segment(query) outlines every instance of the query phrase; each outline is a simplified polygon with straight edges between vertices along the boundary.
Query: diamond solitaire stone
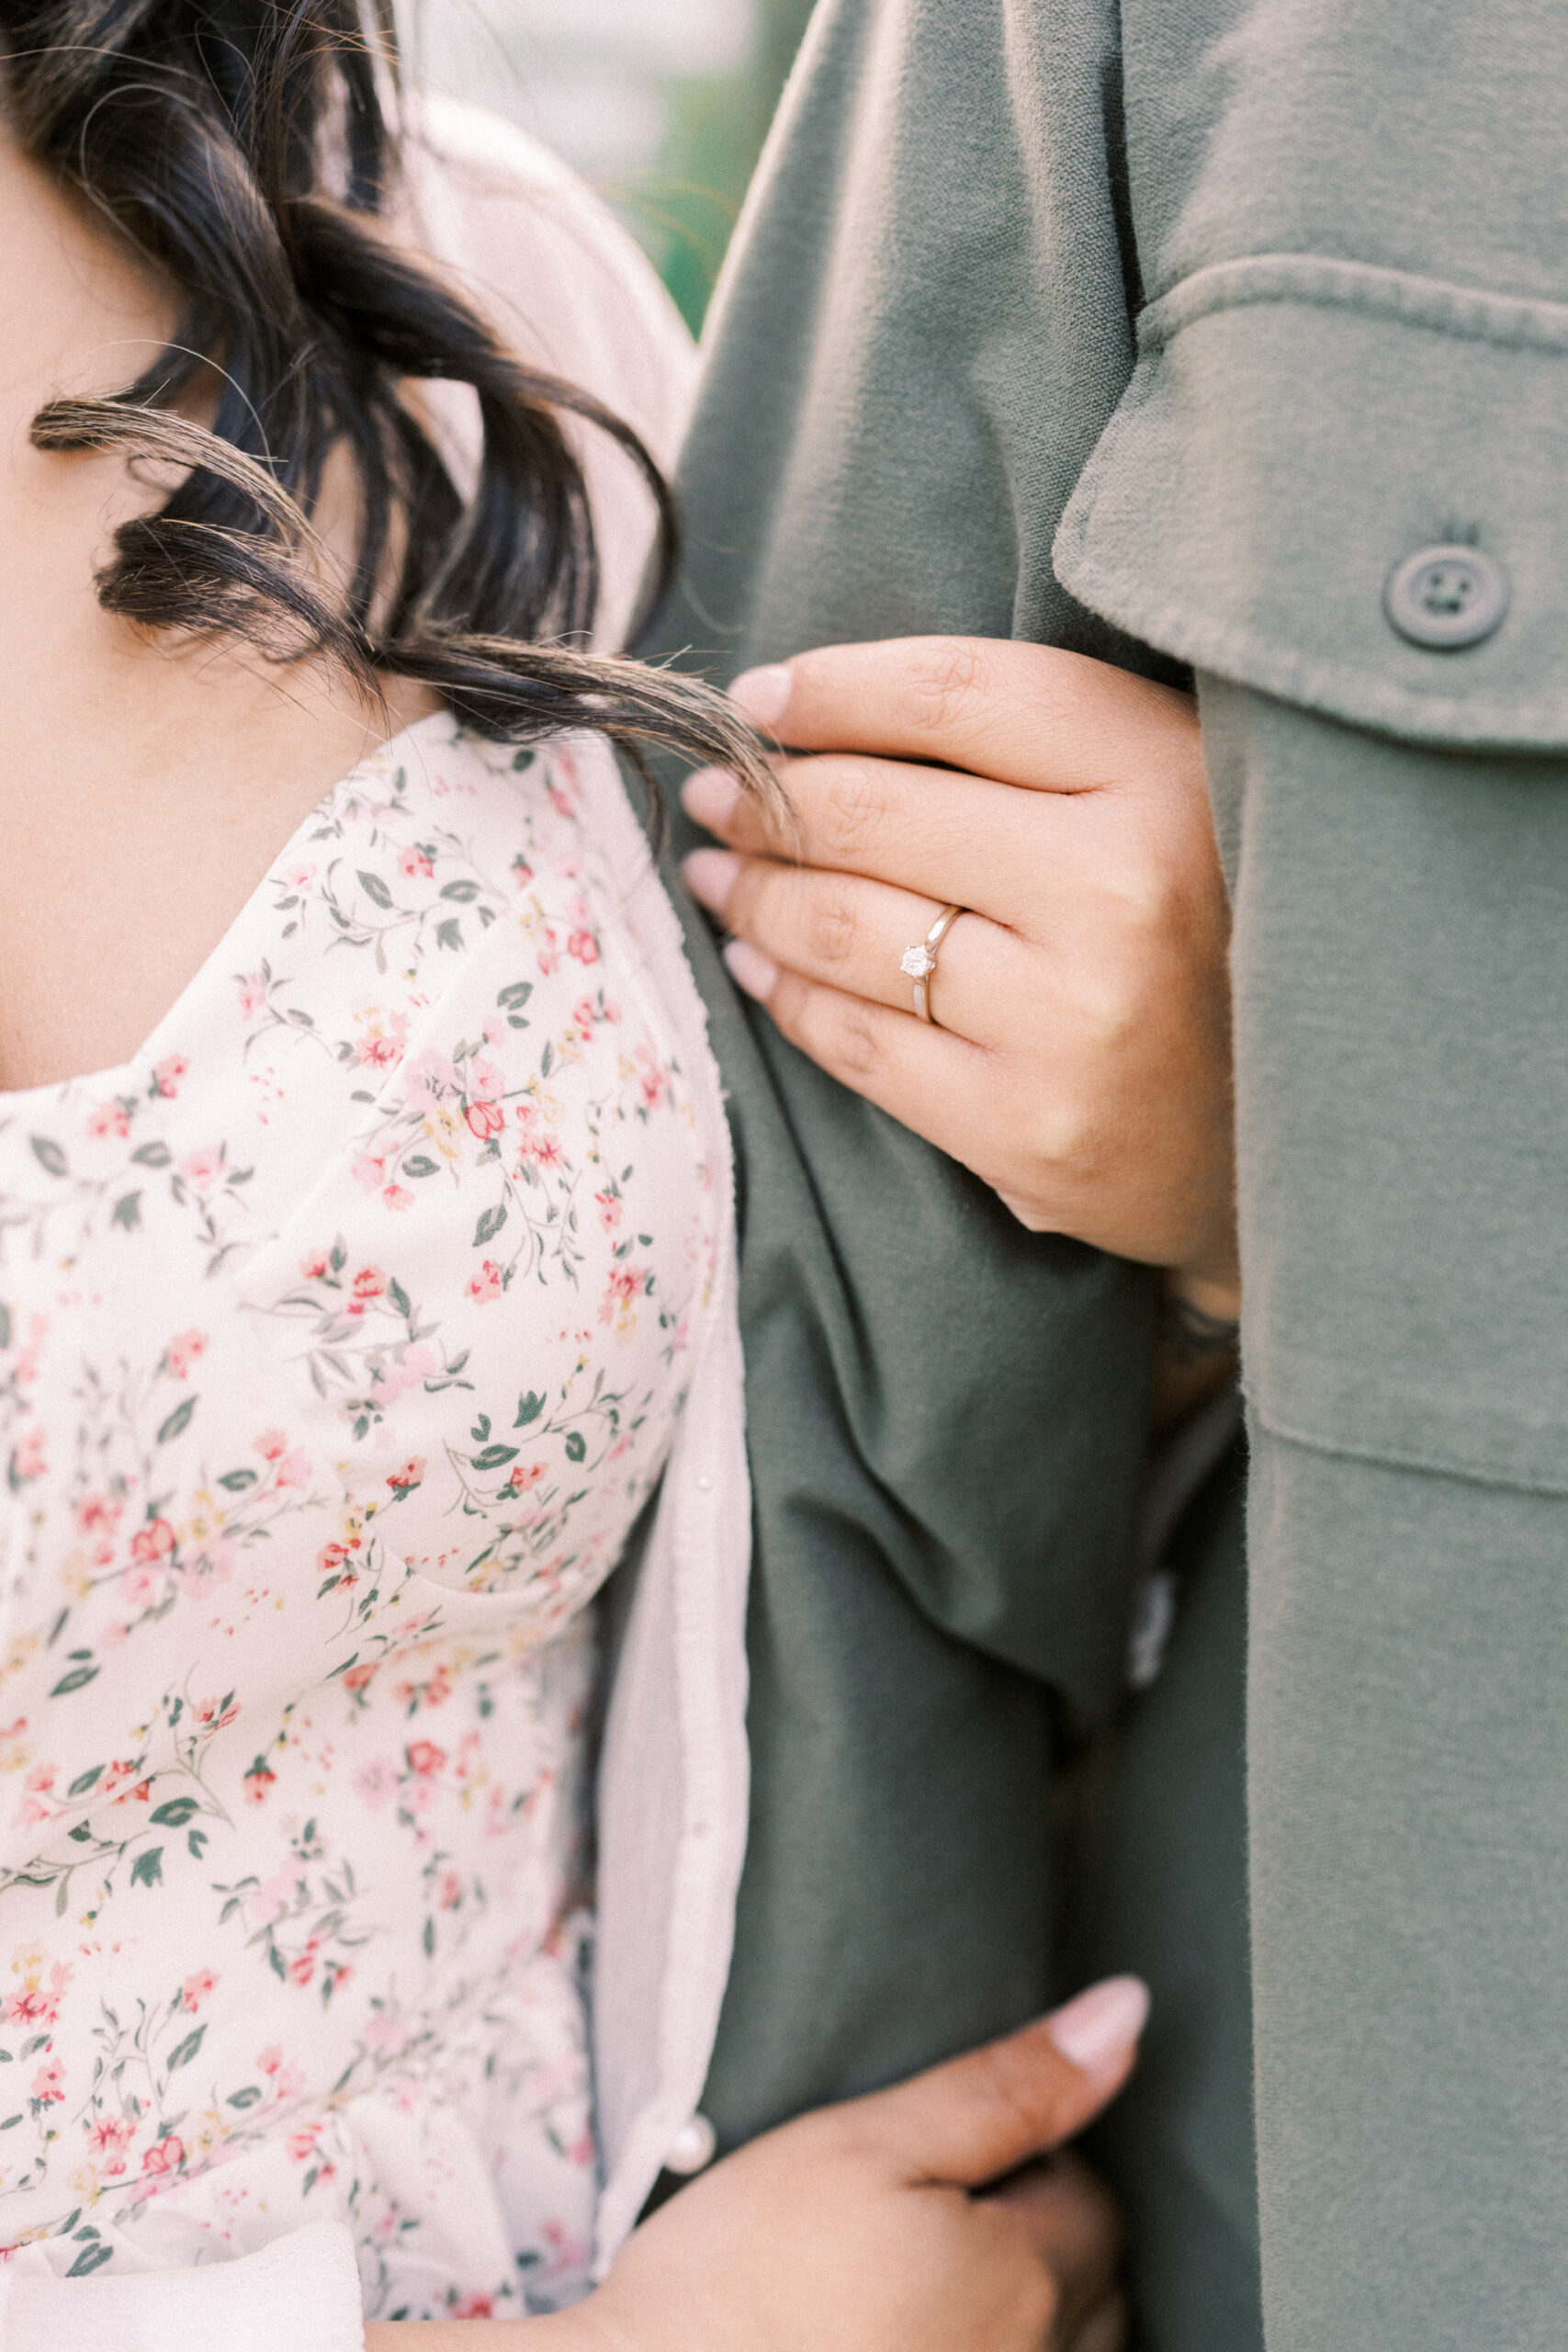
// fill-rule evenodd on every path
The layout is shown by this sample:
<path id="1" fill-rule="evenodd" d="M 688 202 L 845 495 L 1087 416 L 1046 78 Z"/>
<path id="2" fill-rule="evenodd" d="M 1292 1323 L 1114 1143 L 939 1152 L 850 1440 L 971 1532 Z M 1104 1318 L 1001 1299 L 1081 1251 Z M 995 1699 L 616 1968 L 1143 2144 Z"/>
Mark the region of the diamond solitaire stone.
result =
<path id="1" fill-rule="evenodd" d="M 936 960 L 924 944 L 907 948 L 902 957 L 900 968 L 904 975 L 916 981 L 925 978 L 936 969 Z"/>

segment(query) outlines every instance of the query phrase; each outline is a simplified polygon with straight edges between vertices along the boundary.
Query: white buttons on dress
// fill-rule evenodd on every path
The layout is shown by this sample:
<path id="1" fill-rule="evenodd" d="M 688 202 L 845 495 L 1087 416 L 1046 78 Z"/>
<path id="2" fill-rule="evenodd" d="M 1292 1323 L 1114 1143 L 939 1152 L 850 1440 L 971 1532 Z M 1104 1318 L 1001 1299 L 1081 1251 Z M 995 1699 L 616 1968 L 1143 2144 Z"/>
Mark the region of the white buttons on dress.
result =
<path id="1" fill-rule="evenodd" d="M 709 1475 L 704 1474 L 695 1477 L 694 1484 L 697 1491 L 706 1494 L 712 1490 L 713 1481 Z"/>
<path id="2" fill-rule="evenodd" d="M 711 2120 L 699 2111 L 694 2115 L 677 2134 L 665 2157 L 665 2169 L 680 2177 L 689 2177 L 702 2171 L 714 2160 L 717 2146 L 716 2132 Z"/>
<path id="3" fill-rule="evenodd" d="M 1456 650 L 1478 644 L 1495 632 L 1507 614 L 1510 584 L 1501 564 L 1479 548 L 1464 545 L 1444 544 L 1422 548 L 1393 568 L 1384 587 L 1384 608 L 1392 627 L 1410 642 L 1427 650 Z"/>

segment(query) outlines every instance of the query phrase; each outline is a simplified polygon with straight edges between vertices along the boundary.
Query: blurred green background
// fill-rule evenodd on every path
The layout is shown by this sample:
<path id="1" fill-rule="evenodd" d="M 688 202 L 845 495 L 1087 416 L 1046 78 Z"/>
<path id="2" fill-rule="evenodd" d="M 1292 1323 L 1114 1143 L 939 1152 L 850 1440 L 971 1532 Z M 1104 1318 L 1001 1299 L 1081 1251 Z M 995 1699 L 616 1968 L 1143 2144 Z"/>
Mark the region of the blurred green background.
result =
<path id="1" fill-rule="evenodd" d="M 650 254 L 693 330 L 698 330 L 762 141 L 809 17 L 814 0 L 408 0 L 400 12 L 413 69 L 422 81 L 504 112 L 565 155 L 614 205 Z"/>
<path id="2" fill-rule="evenodd" d="M 699 330 L 708 297 L 754 166 L 815 0 L 759 0 L 751 45 L 739 73 L 681 80 L 670 88 L 670 125 L 661 154 L 640 198 L 646 224 L 663 240 L 659 256 L 664 278 L 694 332 Z"/>

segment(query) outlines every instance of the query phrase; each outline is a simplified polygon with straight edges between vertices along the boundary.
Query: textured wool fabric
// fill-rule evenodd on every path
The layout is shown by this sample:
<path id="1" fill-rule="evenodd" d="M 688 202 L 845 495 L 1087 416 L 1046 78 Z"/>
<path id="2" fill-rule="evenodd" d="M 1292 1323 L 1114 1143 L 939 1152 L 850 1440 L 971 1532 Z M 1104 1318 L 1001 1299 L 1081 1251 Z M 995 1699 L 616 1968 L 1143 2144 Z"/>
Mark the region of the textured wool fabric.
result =
<path id="1" fill-rule="evenodd" d="M 1254 2150 L 1250 2125 L 1252 2085 L 1243 1758 L 1246 1662 L 1245 1452 L 1239 1444 L 1188 1515 L 1168 1556 L 1181 1596 L 1171 1637 L 1154 1687 L 1130 1699 L 1111 1733 L 1094 1746 L 1073 1807 L 1078 1868 L 1066 1891 L 1067 1953 L 1075 1983 L 1126 1968 L 1145 1976 L 1152 1995 L 1151 2026 L 1131 2086 L 1089 2138 L 1088 2151 L 1121 2188 L 1133 2222 L 1128 2256 L 1143 2352 L 1236 2351 L 1261 2344 Z"/>
<path id="2" fill-rule="evenodd" d="M 1562 1230 L 1568 1069 L 1563 358 L 1568 350 L 1568 16 L 1541 0 L 1463 10 L 1416 0 L 824 0 L 719 300 L 685 487 L 694 528 L 688 597 L 670 638 L 724 672 L 830 639 L 936 628 L 1022 634 L 1168 673 L 1198 667 L 1217 812 L 1235 885 L 1241 1171 L 1255 1457 L 1249 1774 L 1263 2239 L 1272 2352 L 1411 2352 L 1561 2342 L 1568 2168 L 1561 1959 L 1568 1936 L 1561 1845 L 1568 1797 L 1560 1653 L 1568 1267 Z M 942 2044 L 942 1966 L 907 1968 L 911 1928 L 946 1954 L 963 1872 L 940 1848 L 965 1809 L 931 1804 L 897 1734 L 925 1704 L 923 1634 L 896 1657 L 865 1636 L 879 1557 L 963 1632 L 972 1560 L 933 1583 L 907 1494 L 902 1549 L 828 1565 L 841 1522 L 787 1480 L 761 1504 L 755 1842 L 713 2094 L 726 2114 L 762 2114 L 796 2085 L 770 1996 L 795 2025 L 796 1922 L 822 1979 L 897 2011 L 874 2065 Z M 761 1025 L 731 1009 L 721 1055 L 761 1170 L 750 1294 L 787 1413 L 835 1330 L 853 1329 L 867 1396 L 906 1323 L 861 1275 L 962 1227 L 963 1184 L 839 1102 Z M 1204 2160 L 1127 2168 L 1148 2327 L 1204 2352 L 1232 2340 L 1230 2228 L 1180 2232 L 1181 2182 L 1234 2182 L 1249 2143 L 1234 2083 L 1245 2025 L 1225 2001 L 1188 2014 L 1183 2060 L 1150 2029 L 1151 2131 Z M 1103 1918 L 1172 1940 L 1148 1965 L 1179 1972 L 1197 1931 L 1146 1861 L 1161 1838 L 1234 1920 L 1224 1838 L 1198 1840 L 1177 1781 L 1194 1755 L 1179 1695 L 1137 1714 L 1101 1854 Z M 1384 616 L 1384 581 L 1418 548 L 1460 541 L 1505 568 L 1513 602 L 1493 638 L 1450 653 L 1411 645 Z M 1122 1308 L 1109 1277 L 1095 1324 L 991 1295 L 998 1398 L 1015 1402 L 1018 1314 L 1034 1315 L 1039 1359 L 1100 1366 Z M 1021 1991 L 1018 1943 L 1045 1914 L 997 1904 L 989 1844 L 956 1974 Z M 770 1749 L 801 1773 L 834 1747 L 866 1779 L 833 1826 L 791 1818 Z M 1089 1457 L 1077 1413 L 998 1432 L 1015 1492 Z M 1014 1844 L 1043 1762 L 998 1712 L 990 1835 Z M 1232 1615 L 1196 1597 L 1176 1662 L 1221 1693 Z M 829 1232 L 833 1287 L 803 1305 L 791 1255 Z M 1062 1658 L 992 1638 L 992 1650 L 1062 1679 Z M 902 1907 L 881 1899 L 892 1853 L 911 1857 Z M 831 1168 L 832 1220 L 794 1166 Z M 833 1457 L 875 1481 L 884 1455 L 865 1445 Z M 854 2072 L 852 2031 L 810 2080 Z M 947 1789 L 987 1760 L 976 1736 Z M 1212 2294 L 1189 2267 L 1210 2246 Z"/>
<path id="3" fill-rule="evenodd" d="M 1133 1498 L 1141 1480 L 1151 1284 L 1145 1272 L 1021 1231 L 976 1183 L 817 1072 L 732 992 L 704 925 L 690 939 L 730 1095 L 744 1183 L 741 1303 L 758 1532 L 751 1623 L 753 1811 L 733 1972 L 705 2104 L 728 2143 L 807 2103 L 880 2083 L 1021 2018 L 1090 1965 L 1058 1950 L 1064 1860 L 1051 1830 L 1052 1721 L 1102 1724 L 1122 1680 Z M 1171 677 L 1176 667 L 1092 617 L 1057 585 L 1048 549 L 1062 510 L 1134 363 L 1112 7 L 832 0 L 818 12 L 709 326 L 705 382 L 681 485 L 690 534 L 682 600 L 663 637 L 718 675 L 819 642 L 930 630 L 1024 636 Z M 1173 2164 L 1127 2165 L 1119 2142 L 1105 2155 L 1134 2206 L 1153 2344 L 1171 2352 L 1251 2352 L 1258 2340 L 1243 1916 L 1239 1540 L 1234 1510 L 1190 1548 L 1217 1555 L 1195 1640 L 1179 1644 L 1181 1722 L 1213 1715 L 1205 1803 L 1187 1804 L 1158 1765 L 1165 1708 L 1149 1712 L 1142 1762 L 1096 1835 L 1098 1965 L 1145 1964 L 1170 2002 L 1150 2027 L 1151 2094 L 1136 2109 Z M 1145 1868 L 1156 1849 L 1229 1941 L 1161 1936 L 1167 1886 Z M 1195 2005 L 1184 1982 L 1195 1966 L 1213 1980 Z"/>
<path id="4" fill-rule="evenodd" d="M 1054 1721 L 1100 1720 L 1122 1682 L 1145 1435 L 1154 1285 L 1148 1272 L 1021 1229 L 984 1186 L 814 1069 L 736 996 L 696 917 L 689 940 L 730 1095 L 742 1182 L 741 1314 L 757 1525 L 751 1624 L 753 1807 L 733 1973 L 705 2104 L 727 2143 L 809 2103 L 880 2084 L 1027 2017 L 1051 1991 L 1058 1874 L 1046 1836 Z M 1028 630 L 1122 642 L 1059 596 L 1048 568 L 1049 532 L 1111 405 L 1077 417 L 1060 441 L 1030 387 L 1043 367 L 1122 378 L 1130 362 L 1098 96 L 1105 59 L 1098 12 L 1083 9 L 1062 52 L 1081 119 L 1062 191 L 1036 183 L 1037 141 L 1013 121 L 1001 9 L 981 6 L 940 34 L 931 9 L 854 6 L 818 14 L 711 325 L 706 379 L 682 489 L 689 532 L 684 598 L 663 635 L 721 674 L 812 642 L 927 628 Z M 1108 277 L 1079 299 L 1087 353 L 1059 352 L 1034 318 L 1035 261 L 1018 223 L 1042 204 L 1098 206 Z M 973 130 L 920 162 L 919 123 L 957 97 Z M 954 309 L 976 345 L 953 381 L 931 322 Z M 985 281 L 1010 272 L 998 328 Z"/>
<path id="5" fill-rule="evenodd" d="M 1568 1669 L 1562 1501 L 1292 1444 L 1260 1429 L 1255 1439 L 1251 1506 L 1253 1643 L 1250 1721 L 1259 2119 L 1271 2346 L 1557 2351 L 1568 2306 L 1568 2166 L 1567 1810 L 1561 1697 Z"/>
<path id="6" fill-rule="evenodd" d="M 1568 1545 L 1568 1275 L 1562 1168 L 1568 1128 L 1568 543 L 1558 521 L 1568 337 L 1568 161 L 1560 134 L 1568 20 L 1540 0 L 1475 13 L 1360 0 L 1213 0 L 1190 13 L 1128 0 L 1124 72 L 1135 234 L 1154 306 L 1125 403 L 1089 465 L 1056 545 L 1063 578 L 1101 610 L 1198 664 L 1212 782 L 1233 880 L 1247 1370 L 1254 1428 L 1249 1755 L 1260 2183 L 1269 2344 L 1294 2352 L 1561 2344 L 1568 2236 L 1568 2037 L 1560 1959 L 1568 1943 L 1561 1570 Z M 1389 623 L 1383 584 L 1419 549 L 1458 541 L 1503 569 L 1512 601 L 1492 637 L 1453 651 L 1412 644 Z"/>
<path id="7" fill-rule="evenodd" d="M 805 2104 L 884 2082 L 1029 2015 L 1049 1994 L 1057 1876 L 1045 1836 L 1054 1713 L 1092 1723 L 1117 1694 L 1125 1646 L 1154 1297 L 1147 1272 L 1022 1230 L 980 1184 L 807 1064 L 733 989 L 695 921 L 691 953 L 709 994 L 743 1170 L 741 1304 L 757 1523 L 751 1640 L 753 1810 L 734 1971 L 706 2104 L 728 2141 Z M 1052 349 L 1033 318 L 1034 265 L 1017 221 L 1046 196 L 1032 182 L 1037 144 L 1012 122 L 1001 10 L 982 6 L 932 43 L 931 10 L 846 6 L 818 12 L 710 328 L 707 371 L 682 488 L 689 531 L 684 598 L 663 634 L 721 674 L 813 642 L 925 628 L 1109 632 L 1064 605 L 1047 562 L 1053 519 L 1109 410 L 1078 419 L 1060 445 L 1027 387 Z M 1081 153 L 1066 166 L 1073 189 L 1103 215 L 1108 293 L 1121 300 L 1099 113 L 1101 32 L 1093 8 L 1073 28 L 1064 60 L 1082 103 Z M 918 164 L 919 123 L 962 95 L 974 131 Z M 1081 303 L 1093 371 L 1108 337 L 1118 386 L 1131 349 L 1097 292 Z M 974 344 L 954 382 L 931 322 L 956 309 Z M 983 281 L 1013 273 L 998 329 Z M 1021 474 L 1043 495 L 1015 497 Z"/>

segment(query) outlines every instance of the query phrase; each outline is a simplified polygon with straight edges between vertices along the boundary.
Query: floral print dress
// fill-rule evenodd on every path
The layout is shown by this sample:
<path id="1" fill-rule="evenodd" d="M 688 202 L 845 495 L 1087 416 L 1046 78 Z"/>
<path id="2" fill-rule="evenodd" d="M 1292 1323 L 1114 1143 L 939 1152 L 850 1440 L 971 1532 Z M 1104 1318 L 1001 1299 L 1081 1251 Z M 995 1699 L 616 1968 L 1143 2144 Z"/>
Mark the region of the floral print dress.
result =
<path id="1" fill-rule="evenodd" d="M 443 715 L 409 729 L 328 794 L 141 1055 L 115 1072 L 0 1098 L 0 1459 L 6 1465 L 0 1683 L 0 2240 L 56 2277 L 187 2266 L 246 2253 L 315 2218 L 352 2229 L 368 2315 L 412 2319 L 545 2311 L 582 2291 L 597 2184 L 583 1996 L 590 1919 L 583 1804 L 595 1681 L 588 1603 L 615 1565 L 665 1462 L 712 1289 L 723 1204 L 710 1151 L 716 1074 L 682 1067 L 661 975 L 624 911 L 649 863 L 607 751 L 592 740 L 537 753 L 486 745 Z"/>

